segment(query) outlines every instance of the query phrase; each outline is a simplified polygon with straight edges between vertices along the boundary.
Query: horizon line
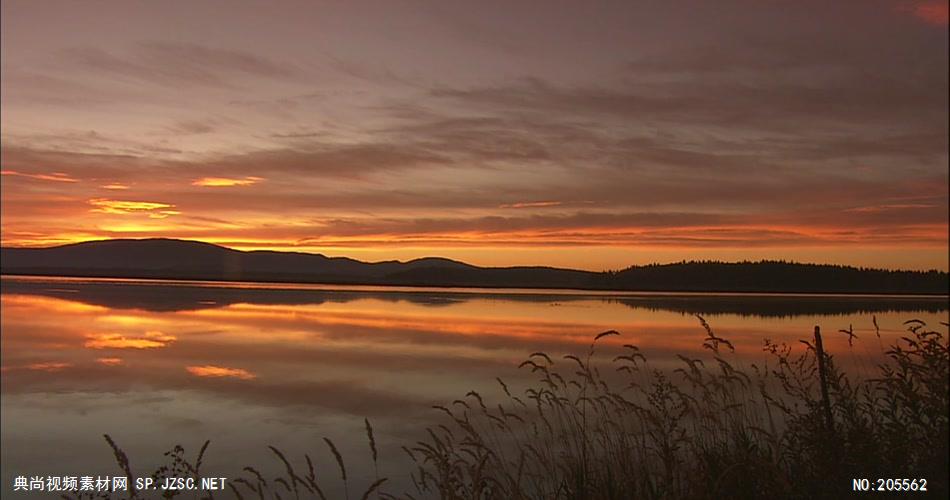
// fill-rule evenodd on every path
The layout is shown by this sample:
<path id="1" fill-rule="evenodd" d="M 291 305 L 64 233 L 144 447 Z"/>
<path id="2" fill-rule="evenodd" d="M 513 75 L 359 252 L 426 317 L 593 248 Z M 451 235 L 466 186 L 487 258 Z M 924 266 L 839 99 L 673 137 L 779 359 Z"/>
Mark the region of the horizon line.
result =
<path id="1" fill-rule="evenodd" d="M 406 260 L 388 259 L 373 261 L 362 260 L 347 256 L 330 256 L 320 252 L 310 252 L 302 250 L 284 250 L 264 249 L 244 250 L 217 243 L 193 239 L 166 237 L 147 237 L 143 238 L 100 238 L 45 246 L 7 245 L 0 241 L 0 249 L 51 249 L 93 243 L 116 241 L 171 241 L 202 244 L 242 253 L 265 252 L 320 256 L 330 259 L 341 258 L 371 264 L 391 262 L 405 263 L 429 259 L 441 259 L 487 269 L 526 268 L 542 268 L 601 273 L 617 272 L 634 268 L 683 264 L 709 263 L 720 264 L 755 264 L 774 263 L 813 266 L 825 266 L 851 268 L 865 270 L 923 273 L 936 273 L 949 274 L 948 270 L 934 268 L 926 269 L 918 269 L 875 267 L 838 263 L 809 262 L 779 259 L 738 260 L 686 259 L 663 262 L 655 261 L 645 264 L 633 264 L 617 269 L 588 270 L 571 267 L 563 267 L 548 265 L 529 265 L 487 266 L 474 264 L 461 260 L 435 255 L 424 256 Z"/>

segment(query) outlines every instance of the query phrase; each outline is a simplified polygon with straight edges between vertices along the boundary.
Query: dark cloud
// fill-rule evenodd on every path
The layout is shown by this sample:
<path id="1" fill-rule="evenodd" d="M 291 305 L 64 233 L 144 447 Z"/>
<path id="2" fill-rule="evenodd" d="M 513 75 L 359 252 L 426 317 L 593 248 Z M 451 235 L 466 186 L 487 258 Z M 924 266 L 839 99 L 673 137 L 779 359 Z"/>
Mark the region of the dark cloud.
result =
<path id="1" fill-rule="evenodd" d="M 88 179 L 110 178 L 114 180 L 130 179 L 183 181 L 196 176 L 219 175 L 253 175 L 265 171 L 273 175 L 291 175 L 303 178 L 357 178 L 373 172 L 402 170 L 416 167 L 448 164 L 448 158 L 439 152 L 418 144 L 399 144 L 387 142 L 372 142 L 352 144 L 305 142 L 292 147 L 255 150 L 239 153 L 210 155 L 202 159 L 163 159 L 144 154 L 128 154 L 109 152 L 117 148 L 100 147 L 104 152 L 95 152 L 32 148 L 10 144 L 4 144 L 4 161 L 6 166 L 29 173 L 42 173 L 41 169 L 53 169 Z M 205 121 L 179 123 L 171 127 L 178 133 L 202 133 L 210 127 Z"/>
<path id="2" fill-rule="evenodd" d="M 3 99 L 5 105 L 29 103 L 70 109 L 83 106 L 108 107 L 118 99 L 130 97 L 128 93 L 104 88 L 97 85 L 81 82 L 65 76 L 44 74 L 30 71 L 24 71 L 16 68 L 8 70 L 4 67 L 3 78 Z"/>
<path id="3" fill-rule="evenodd" d="M 109 147 L 101 147 L 99 151 L 63 150 L 30 147 L 3 143 L 4 165 L 31 173 L 40 173 L 46 169 L 67 173 L 78 179 L 93 180 L 122 180 L 134 178 L 143 173 L 147 173 L 158 166 L 167 165 L 164 161 L 153 158 L 144 157 L 140 154 L 111 152 Z"/>
<path id="4" fill-rule="evenodd" d="M 664 128 L 672 124 L 693 127 L 700 126 L 720 130 L 768 132 L 809 136 L 809 130 L 844 130 L 848 127 L 867 128 L 870 121 L 877 125 L 901 118 L 903 127 L 926 125 L 946 127 L 945 118 L 937 104 L 947 102 L 946 94 L 918 81 L 904 82 L 864 75 L 856 75 L 843 81 L 833 81 L 822 84 L 782 82 L 763 84 L 741 82 L 706 82 L 696 79 L 657 83 L 630 83 L 623 87 L 567 87 L 532 78 L 511 84 L 463 89 L 437 88 L 432 91 L 432 97 L 455 101 L 480 110 L 509 113 L 528 113 L 534 116 L 547 116 L 551 119 L 568 118 L 616 128 L 618 119 L 630 125 L 644 124 Z"/>
<path id="5" fill-rule="evenodd" d="M 302 69 L 288 63 L 276 62 L 268 58 L 247 52 L 232 49 L 211 47 L 190 43 L 150 41 L 138 43 L 125 53 L 119 54 L 96 47 L 79 47 L 66 50 L 64 56 L 73 63 L 106 75 L 148 83 L 168 86 L 193 85 L 215 87 L 237 87 L 234 77 L 251 77 L 271 79 L 288 79 L 302 77 Z"/>
<path id="6" fill-rule="evenodd" d="M 195 161 L 198 167 L 203 166 L 222 174 L 271 172 L 281 174 L 292 174 L 304 177 L 330 177 L 359 178 L 368 173 L 383 171 L 395 171 L 435 164 L 445 164 L 446 158 L 438 152 L 413 144 L 399 144 L 383 142 L 368 142 L 350 145 L 327 143 L 312 143 L 295 148 L 262 150 L 211 158 L 203 165 Z"/>
<path id="7" fill-rule="evenodd" d="M 207 119 L 205 120 L 184 120 L 178 121 L 167 127 L 166 130 L 170 133 L 176 135 L 193 135 L 210 133 L 216 130 L 217 121 Z"/>

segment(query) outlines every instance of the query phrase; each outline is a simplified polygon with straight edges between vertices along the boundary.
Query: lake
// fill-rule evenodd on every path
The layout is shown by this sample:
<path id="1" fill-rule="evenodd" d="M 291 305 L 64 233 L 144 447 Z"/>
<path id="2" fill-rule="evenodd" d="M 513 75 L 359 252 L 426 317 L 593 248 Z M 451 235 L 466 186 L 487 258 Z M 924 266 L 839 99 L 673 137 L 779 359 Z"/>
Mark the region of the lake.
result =
<path id="1" fill-rule="evenodd" d="M 844 368 L 869 376 L 882 356 L 882 348 L 905 333 L 904 321 L 916 318 L 943 332 L 948 318 L 948 297 L 616 293 L 552 290 L 437 289 L 91 279 L 5 276 L 2 280 L 2 476 L 6 493 L 17 476 L 118 475 L 120 471 L 102 435 L 108 432 L 129 456 L 134 474 L 147 477 L 175 444 L 182 444 L 191 460 L 205 440 L 211 440 L 202 470 L 232 479 L 249 465 L 266 472 L 284 469 L 267 447 L 273 444 L 297 465 L 310 453 L 326 491 L 338 493 L 338 469 L 322 438 L 333 439 L 346 462 L 356 498 L 374 475 L 363 418 L 372 421 L 380 454 L 379 475 L 392 477 L 388 491 L 400 492 L 409 460 L 400 448 L 422 438 L 438 414 L 430 406 L 449 403 L 475 389 L 489 400 L 500 392 L 497 376 L 516 389 L 523 389 L 532 375 L 518 366 L 531 352 L 544 351 L 556 360 L 565 354 L 585 352 L 595 334 L 614 328 L 622 335 L 608 338 L 597 348 L 608 358 L 624 343 L 638 345 L 656 369 L 675 366 L 677 353 L 699 357 L 706 334 L 696 315 L 704 316 L 715 332 L 735 344 L 737 362 L 752 364 L 764 359 L 763 338 L 799 346 L 798 339 L 810 339 L 815 324 L 825 332 L 825 347 Z M 852 347 L 840 329 L 851 329 L 858 337 Z"/>

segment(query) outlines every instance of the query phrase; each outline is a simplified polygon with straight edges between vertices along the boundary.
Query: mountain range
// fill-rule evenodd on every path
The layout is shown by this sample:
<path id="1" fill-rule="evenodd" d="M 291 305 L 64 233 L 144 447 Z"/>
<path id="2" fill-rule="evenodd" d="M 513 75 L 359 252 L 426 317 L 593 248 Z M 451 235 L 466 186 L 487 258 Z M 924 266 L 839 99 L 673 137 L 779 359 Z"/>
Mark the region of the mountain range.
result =
<path id="1" fill-rule="evenodd" d="M 262 251 L 241 251 L 203 242 L 171 239 L 117 239 L 85 242 L 46 248 L 0 248 L 0 273 L 12 275 L 26 275 L 311 283 L 450 287 L 555 288 L 631 291 L 925 294 L 946 295 L 950 286 L 947 271 L 900 271 L 820 264 L 805 264 L 780 261 L 736 262 L 697 261 L 636 266 L 616 271 L 597 272 L 537 266 L 481 267 L 443 258 L 431 257 L 406 261 L 364 262 L 349 258 L 296 252 Z"/>

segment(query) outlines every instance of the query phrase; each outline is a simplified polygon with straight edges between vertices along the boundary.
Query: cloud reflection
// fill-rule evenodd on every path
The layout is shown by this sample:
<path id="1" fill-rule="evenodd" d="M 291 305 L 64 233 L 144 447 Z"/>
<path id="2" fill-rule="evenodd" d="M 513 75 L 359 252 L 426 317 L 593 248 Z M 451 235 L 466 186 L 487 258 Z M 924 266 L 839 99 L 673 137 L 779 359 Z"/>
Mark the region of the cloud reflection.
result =
<path id="1" fill-rule="evenodd" d="M 39 363 L 33 363 L 24 367 L 29 370 L 52 372 L 57 372 L 73 366 L 73 363 L 59 362 L 43 362 Z"/>
<path id="2" fill-rule="evenodd" d="M 83 347 L 94 349 L 146 349 L 166 347 L 166 345 L 176 340 L 175 336 L 167 335 L 159 331 L 146 332 L 142 337 L 130 337 L 119 334 L 96 334 L 88 336 L 86 341 Z"/>

